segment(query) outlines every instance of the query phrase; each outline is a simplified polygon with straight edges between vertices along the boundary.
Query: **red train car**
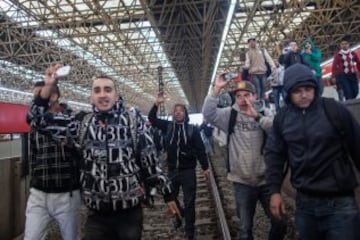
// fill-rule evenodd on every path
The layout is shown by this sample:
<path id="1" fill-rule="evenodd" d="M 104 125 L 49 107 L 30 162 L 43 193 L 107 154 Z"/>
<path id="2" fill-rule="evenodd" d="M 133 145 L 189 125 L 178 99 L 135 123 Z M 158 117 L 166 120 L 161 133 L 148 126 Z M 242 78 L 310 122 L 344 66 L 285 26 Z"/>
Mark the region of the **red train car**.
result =
<path id="1" fill-rule="evenodd" d="M 29 125 L 25 122 L 27 112 L 29 107 L 28 105 L 16 104 L 10 103 L 0 102 L 0 134 L 22 133 L 26 133 L 29 132 Z"/>

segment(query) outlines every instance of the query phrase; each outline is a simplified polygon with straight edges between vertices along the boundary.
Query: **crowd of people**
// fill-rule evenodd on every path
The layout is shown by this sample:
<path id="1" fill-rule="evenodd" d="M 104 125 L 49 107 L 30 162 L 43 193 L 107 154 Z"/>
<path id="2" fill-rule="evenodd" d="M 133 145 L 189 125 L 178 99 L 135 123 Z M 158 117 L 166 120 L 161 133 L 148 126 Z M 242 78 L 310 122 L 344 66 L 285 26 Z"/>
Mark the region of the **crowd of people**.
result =
<path id="1" fill-rule="evenodd" d="M 296 204 L 296 226 L 300 239 L 309 240 L 316 239 L 360 239 L 360 214 L 355 201 L 354 190 L 357 184 L 352 164 L 360 170 L 360 125 L 343 104 L 321 97 L 324 89 L 320 64 L 321 52 L 310 39 L 303 40 L 301 52 L 296 41 L 291 41 L 288 46 L 281 48 L 279 60 L 274 62 L 266 50 L 258 47 L 256 39 L 252 38 L 248 40 L 249 50 L 246 54 L 245 68 L 252 79 L 238 82 L 225 81 L 223 73 L 215 79 L 212 92 L 205 98 L 203 108 L 204 123 L 199 127 L 190 124 L 186 105 L 176 104 L 172 111 L 172 121 L 157 117 L 158 106 L 166 101 L 163 92 L 159 92 L 146 120 L 138 110 L 124 103 L 113 79 L 107 75 L 94 77 L 91 88 L 92 111 L 76 113 L 65 104 L 60 102 L 61 90 L 58 86 L 56 71 L 61 65 L 55 64 L 46 69 L 45 79 L 34 86 L 33 93 L 34 97 L 26 119 L 31 127 L 30 147 L 31 151 L 30 168 L 31 182 L 26 211 L 25 240 L 41 239 L 45 236 L 48 222 L 53 218 L 58 222 L 63 240 L 80 239 L 79 214 L 81 203 L 88 208 L 83 239 L 141 239 L 143 223 L 143 204 L 150 199 L 150 189 L 156 189 L 163 197 L 176 229 L 183 229 L 185 238 L 190 240 L 196 238 L 195 220 L 196 176 L 195 166 L 200 163 L 205 179 L 209 178 L 209 161 L 214 151 L 213 135 L 220 137 L 228 181 L 232 182 L 236 206 L 236 215 L 239 219 L 238 239 L 253 240 L 253 220 L 258 200 L 271 223 L 268 239 L 283 240 L 287 230 L 287 217 L 281 187 L 288 168 L 291 172 L 291 183 L 297 191 Z M 342 90 L 346 99 L 356 98 L 358 92 L 358 84 L 356 64 L 360 67 L 360 61 L 356 54 L 349 50 L 349 39 L 344 37 L 340 43 L 341 49 L 334 57 L 333 74 L 337 87 Z M 266 80 L 271 75 L 275 98 L 276 116 L 266 105 L 260 109 L 255 106 L 257 101 L 265 99 Z M 178 200 L 180 189 L 183 193 L 183 203 Z"/>
<path id="2" fill-rule="evenodd" d="M 273 100 L 275 105 L 275 110 L 279 111 L 280 107 L 285 104 L 286 93 L 283 89 L 283 85 L 284 71 L 290 66 L 296 63 L 300 63 L 309 67 L 315 76 L 318 82 L 320 95 L 323 95 L 324 87 L 321 65 L 322 60 L 322 52 L 311 39 L 304 39 L 300 48 L 297 41 L 290 41 L 285 44 L 281 44 L 278 49 L 278 59 L 274 61 L 271 58 L 265 48 L 261 48 L 255 38 L 248 39 L 248 50 L 246 54 L 245 64 L 243 68 L 243 80 L 252 82 L 256 89 L 256 98 L 259 100 L 265 100 L 264 92 L 268 81 L 271 83 Z M 334 84 L 340 101 L 356 98 L 359 92 L 359 83 L 358 66 L 360 66 L 360 60 L 356 53 L 350 50 L 350 37 L 346 35 L 339 42 L 340 51 L 334 54 L 330 83 Z"/>

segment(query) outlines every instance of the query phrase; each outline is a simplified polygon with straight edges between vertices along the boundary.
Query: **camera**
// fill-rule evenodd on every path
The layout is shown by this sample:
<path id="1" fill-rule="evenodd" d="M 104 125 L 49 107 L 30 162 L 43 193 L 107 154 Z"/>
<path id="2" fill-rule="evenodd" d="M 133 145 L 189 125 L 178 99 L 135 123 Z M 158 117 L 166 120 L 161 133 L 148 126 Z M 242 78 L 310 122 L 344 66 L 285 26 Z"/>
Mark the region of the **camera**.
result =
<path id="1" fill-rule="evenodd" d="M 234 79 L 238 77 L 238 73 L 229 72 L 224 74 L 223 73 L 222 77 L 224 81 L 229 81 Z"/>
<path id="2" fill-rule="evenodd" d="M 264 112 L 265 110 L 266 105 L 265 107 L 265 101 L 263 100 L 258 100 L 254 102 L 253 105 L 254 109 L 258 112 L 261 113 L 259 112 Z"/>

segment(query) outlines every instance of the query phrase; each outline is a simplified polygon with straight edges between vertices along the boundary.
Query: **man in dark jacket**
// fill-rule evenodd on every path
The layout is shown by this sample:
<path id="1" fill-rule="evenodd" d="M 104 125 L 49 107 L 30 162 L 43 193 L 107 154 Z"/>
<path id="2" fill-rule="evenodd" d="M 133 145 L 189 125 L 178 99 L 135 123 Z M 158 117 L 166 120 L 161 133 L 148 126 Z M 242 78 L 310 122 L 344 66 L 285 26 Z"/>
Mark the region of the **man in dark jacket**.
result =
<path id="1" fill-rule="evenodd" d="M 286 111 L 284 117 L 280 118 L 281 112 L 275 118 L 272 132 L 269 137 L 265 147 L 266 179 L 272 193 L 270 205 L 272 213 L 276 218 L 280 218 L 285 212 L 285 206 L 279 190 L 284 178 L 284 165 L 287 160 L 291 170 L 291 183 L 297 191 L 296 208 L 296 225 L 302 239 L 310 240 L 323 239 L 343 239 L 352 240 L 359 239 L 359 211 L 356 204 L 353 191 L 357 184 L 350 161 L 352 159 L 356 167 L 360 170 L 360 126 L 346 108 L 339 103 L 335 103 L 341 117 L 341 121 L 348 130 L 344 140 L 331 121 L 327 116 L 324 107 L 323 99 L 319 97 L 318 83 L 314 75 L 308 67 L 296 63 L 285 71 L 284 86 L 288 94 L 286 100 L 288 105 L 281 111 Z"/>
<path id="2" fill-rule="evenodd" d="M 181 104 L 177 104 L 174 106 L 173 117 L 173 121 L 162 120 L 157 118 L 158 105 L 164 102 L 164 97 L 162 93 L 159 93 L 155 103 L 149 113 L 148 117 L 152 125 L 162 130 L 165 135 L 165 149 L 167 153 L 167 162 L 169 178 L 172 180 L 176 197 L 178 196 L 180 186 L 182 187 L 184 198 L 184 208 L 181 212 L 185 219 L 185 232 L 187 239 L 194 239 L 195 229 L 194 225 L 195 221 L 195 208 L 196 186 L 196 174 L 195 170 L 196 164 L 196 159 L 198 159 L 204 172 L 205 177 L 208 179 L 209 175 L 208 162 L 201 136 L 198 128 L 189 124 L 189 117 L 185 106 Z"/>
<path id="3" fill-rule="evenodd" d="M 279 63 L 285 67 L 285 69 L 286 69 L 292 65 L 298 63 L 300 63 L 308 66 L 307 62 L 305 60 L 301 54 L 298 45 L 296 41 L 292 41 L 289 43 L 289 47 L 287 53 L 279 57 Z"/>

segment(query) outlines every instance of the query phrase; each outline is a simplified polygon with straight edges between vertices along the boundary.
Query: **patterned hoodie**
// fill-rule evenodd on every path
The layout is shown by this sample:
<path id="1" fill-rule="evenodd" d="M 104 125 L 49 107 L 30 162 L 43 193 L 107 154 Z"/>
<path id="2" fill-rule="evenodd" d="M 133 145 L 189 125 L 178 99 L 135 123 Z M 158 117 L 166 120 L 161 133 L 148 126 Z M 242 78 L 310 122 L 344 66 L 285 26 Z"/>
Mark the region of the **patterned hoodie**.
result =
<path id="1" fill-rule="evenodd" d="M 166 202 L 172 200 L 170 183 L 160 169 L 152 137 L 149 130 L 140 117 L 136 122 L 136 127 L 131 124 L 129 113 L 124 109 L 121 100 L 107 113 L 101 113 L 95 108 L 88 122 L 81 123 L 77 122 L 77 128 L 68 130 L 80 134 L 79 128 L 86 129 L 86 133 L 83 140 L 82 149 L 83 160 L 81 166 L 81 176 L 80 180 L 82 193 L 82 197 L 86 206 L 90 209 L 104 213 L 114 212 L 123 209 L 128 209 L 140 204 L 144 198 L 144 183 L 156 186 L 164 196 Z M 73 122 L 69 122 L 69 126 L 73 124 Z"/>
<path id="2" fill-rule="evenodd" d="M 127 209 L 135 206 L 141 203 L 144 198 L 144 182 L 151 185 L 157 186 L 159 191 L 164 195 L 167 202 L 171 199 L 171 192 L 170 183 L 160 169 L 153 140 L 149 130 L 139 115 L 135 122 L 137 126 L 133 126 L 129 114 L 123 107 L 122 102 L 118 102 L 111 111 L 104 113 L 99 112 L 95 107 L 94 114 L 89 123 L 87 134 L 85 138 L 83 151 L 84 163 L 81 174 L 81 179 L 83 198 L 86 206 L 91 209 L 106 212 L 116 211 L 120 209 Z"/>

